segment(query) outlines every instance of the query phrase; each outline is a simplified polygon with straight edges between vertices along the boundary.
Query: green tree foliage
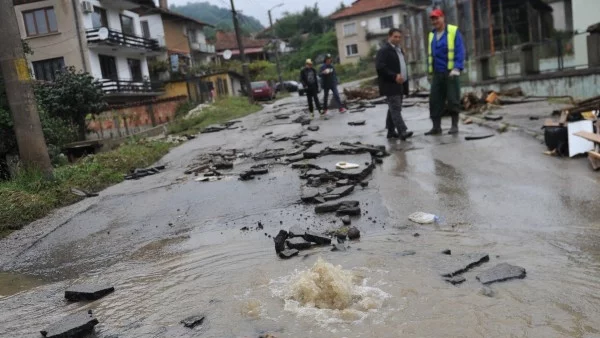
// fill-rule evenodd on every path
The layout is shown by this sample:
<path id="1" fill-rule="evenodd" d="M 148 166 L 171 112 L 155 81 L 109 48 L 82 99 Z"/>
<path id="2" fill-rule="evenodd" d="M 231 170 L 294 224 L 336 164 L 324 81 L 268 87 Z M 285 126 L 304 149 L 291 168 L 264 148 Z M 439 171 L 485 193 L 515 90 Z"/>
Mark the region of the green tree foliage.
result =
<path id="1" fill-rule="evenodd" d="M 285 12 L 283 18 L 277 21 L 274 27 L 275 32 L 278 38 L 285 39 L 291 39 L 303 34 L 322 34 L 332 29 L 334 23 L 328 18 L 321 16 L 317 3 L 312 7 L 305 7 L 302 12 L 294 13 Z"/>
<path id="2" fill-rule="evenodd" d="M 100 113 L 106 106 L 103 93 L 100 82 L 87 73 L 76 71 L 74 67 L 68 67 L 58 74 L 54 82 L 41 84 L 36 86 L 36 97 L 39 105 L 43 111 L 53 118 L 59 118 L 77 127 L 78 135 L 81 140 L 85 139 L 86 127 L 86 116 Z"/>
<path id="3" fill-rule="evenodd" d="M 229 9 L 220 7 L 213 5 L 208 2 L 189 2 L 185 5 L 177 6 L 171 6 L 171 10 L 181 14 L 215 26 L 217 30 L 210 28 L 206 28 L 205 31 L 207 38 L 214 39 L 216 30 L 233 31 L 233 26 L 232 15 Z M 246 34 L 255 33 L 264 29 L 260 21 L 253 17 L 239 14 L 239 18 L 241 30 Z"/>
<path id="4" fill-rule="evenodd" d="M 327 54 L 337 55 L 337 38 L 335 32 L 332 30 L 324 34 L 314 35 L 310 35 L 307 40 L 302 42 L 301 47 L 296 50 L 295 52 L 285 56 L 283 60 L 286 68 L 290 70 L 295 69 L 300 69 L 304 64 L 306 59 L 310 58 L 316 62 L 320 62 L 324 55 Z"/>

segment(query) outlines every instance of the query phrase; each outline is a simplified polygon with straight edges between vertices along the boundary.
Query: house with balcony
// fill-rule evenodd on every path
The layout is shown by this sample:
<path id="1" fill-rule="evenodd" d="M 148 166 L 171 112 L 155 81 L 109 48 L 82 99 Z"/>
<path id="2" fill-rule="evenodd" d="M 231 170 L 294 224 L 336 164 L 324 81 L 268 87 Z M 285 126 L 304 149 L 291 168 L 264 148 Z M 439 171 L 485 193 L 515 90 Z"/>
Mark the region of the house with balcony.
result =
<path id="1" fill-rule="evenodd" d="M 170 79 L 172 74 L 185 75 L 191 75 L 191 69 L 196 66 L 210 63 L 215 60 L 216 56 L 215 46 L 207 42 L 204 30 L 205 27 L 214 27 L 211 25 L 169 10 L 167 0 L 159 0 L 159 7 L 141 7 L 136 10 L 140 17 L 143 34 L 146 37 L 156 37 L 163 42 L 165 49 L 157 56 L 150 59 L 151 63 L 160 62 L 165 62 L 169 64 L 168 71 L 161 72 L 160 77 L 165 80 Z"/>
<path id="2" fill-rule="evenodd" d="M 369 55 L 372 50 L 377 50 L 387 39 L 387 34 L 390 28 L 402 28 L 404 35 L 404 48 L 410 60 L 417 56 L 412 51 L 423 39 L 423 32 L 415 28 L 416 24 L 413 17 L 420 16 L 424 12 L 425 8 L 406 3 L 401 0 L 357 0 L 350 6 L 333 13 L 330 18 L 334 21 L 338 44 L 338 51 L 341 63 L 355 63 Z"/>
<path id="3" fill-rule="evenodd" d="M 53 81 L 57 72 L 66 66 L 73 66 L 77 69 L 87 72 L 102 82 L 109 103 L 118 103 L 160 96 L 163 90 L 161 84 L 151 82 L 149 76 L 148 59 L 162 54 L 163 48 L 157 39 L 144 36 L 139 15 L 133 10 L 141 6 L 154 6 L 153 0 L 13 0 L 22 38 L 28 43 L 33 52 L 28 58 L 31 65 L 32 72 L 36 80 Z"/>
<path id="4" fill-rule="evenodd" d="M 235 33 L 221 31 L 217 31 L 216 38 L 216 51 L 219 56 L 224 59 L 225 51 L 231 51 L 231 60 L 240 60 L 240 49 L 238 45 Z M 266 60 L 268 59 L 267 53 L 264 48 L 269 44 L 270 40 L 266 39 L 257 39 L 250 37 L 242 37 L 242 42 L 244 49 L 245 56 L 249 61 Z"/>

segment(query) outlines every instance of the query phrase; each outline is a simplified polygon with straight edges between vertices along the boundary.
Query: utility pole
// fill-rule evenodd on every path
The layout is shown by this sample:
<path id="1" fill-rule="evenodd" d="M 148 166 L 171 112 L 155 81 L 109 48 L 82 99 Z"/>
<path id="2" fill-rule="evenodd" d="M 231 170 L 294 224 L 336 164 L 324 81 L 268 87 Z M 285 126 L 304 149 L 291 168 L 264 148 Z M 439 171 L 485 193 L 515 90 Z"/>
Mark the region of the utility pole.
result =
<path id="1" fill-rule="evenodd" d="M 24 54 L 23 47 L 12 1 L 0 1 L 0 13 L 4 13 L 4 19 L 0 21 L 0 40 L 4 46 L 0 50 L 0 65 L 5 84 L 7 97 L 11 111 L 20 157 L 26 167 L 39 169 L 47 176 L 52 176 L 52 168 L 38 113 L 28 67 Z"/>
<path id="2" fill-rule="evenodd" d="M 269 21 L 270 23 L 270 28 L 272 33 L 275 38 L 276 46 L 275 54 L 276 60 L 276 65 L 279 83 L 282 91 L 286 90 L 282 79 L 280 63 L 279 52 L 280 45 L 279 41 L 274 30 L 271 13 L 272 10 L 276 8 L 280 7 L 284 5 L 283 3 L 280 4 L 268 10 Z"/>
<path id="3" fill-rule="evenodd" d="M 240 30 L 237 14 L 235 9 L 234 0 L 230 0 L 234 27 L 235 32 L 238 46 L 242 63 L 243 74 L 246 84 L 246 89 L 248 96 L 249 103 L 253 103 L 253 99 L 250 79 L 249 72 L 249 67 L 246 61 L 246 57 L 245 55 L 242 36 Z"/>

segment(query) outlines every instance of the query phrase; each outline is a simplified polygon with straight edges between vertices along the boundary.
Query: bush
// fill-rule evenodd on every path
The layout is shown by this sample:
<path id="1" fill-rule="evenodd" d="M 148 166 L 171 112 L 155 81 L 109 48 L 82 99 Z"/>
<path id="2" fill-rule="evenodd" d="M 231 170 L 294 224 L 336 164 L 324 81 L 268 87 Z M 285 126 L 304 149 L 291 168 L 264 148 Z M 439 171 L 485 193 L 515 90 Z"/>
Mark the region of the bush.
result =
<path id="1" fill-rule="evenodd" d="M 188 100 L 179 104 L 175 112 L 175 118 L 182 118 L 186 116 L 189 112 L 195 108 L 196 108 L 197 104 L 193 102 Z"/>

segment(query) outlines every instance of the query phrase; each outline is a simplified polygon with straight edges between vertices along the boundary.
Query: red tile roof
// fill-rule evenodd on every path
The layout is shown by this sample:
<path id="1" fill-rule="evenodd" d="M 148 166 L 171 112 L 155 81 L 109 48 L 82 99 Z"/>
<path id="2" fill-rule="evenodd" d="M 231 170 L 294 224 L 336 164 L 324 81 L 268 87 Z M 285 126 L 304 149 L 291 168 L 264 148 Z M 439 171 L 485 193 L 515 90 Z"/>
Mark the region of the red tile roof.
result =
<path id="1" fill-rule="evenodd" d="M 329 17 L 333 20 L 336 20 L 348 17 L 360 15 L 375 11 L 398 7 L 409 7 L 417 9 L 418 7 L 411 5 L 406 4 L 401 0 L 356 0 L 351 6 L 334 13 Z"/>
<path id="2" fill-rule="evenodd" d="M 223 51 L 228 49 L 233 50 L 237 50 L 239 49 L 236 38 L 235 33 L 229 32 L 218 31 L 216 35 L 216 40 L 215 47 L 216 51 Z M 262 48 L 268 44 L 269 40 L 265 39 L 255 39 L 247 37 L 243 37 L 242 42 L 244 46 L 244 49 L 253 48 Z"/>

